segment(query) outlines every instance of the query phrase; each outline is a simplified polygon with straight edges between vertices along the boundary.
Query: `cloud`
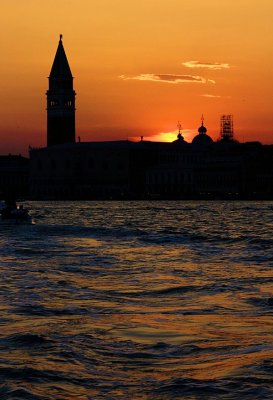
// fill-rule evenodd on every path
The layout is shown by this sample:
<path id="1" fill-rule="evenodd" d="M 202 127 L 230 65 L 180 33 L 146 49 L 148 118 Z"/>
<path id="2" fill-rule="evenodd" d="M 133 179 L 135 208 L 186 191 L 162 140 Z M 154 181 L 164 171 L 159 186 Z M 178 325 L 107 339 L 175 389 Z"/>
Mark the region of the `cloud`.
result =
<path id="1" fill-rule="evenodd" d="M 217 70 L 226 69 L 230 68 L 230 65 L 227 63 L 204 63 L 197 61 L 186 61 L 188 62 L 183 62 L 182 65 L 189 68 L 204 68 L 212 70 Z"/>
<path id="2" fill-rule="evenodd" d="M 201 94 L 202 97 L 213 98 L 224 98 L 228 99 L 232 97 L 230 96 L 223 96 L 219 95 L 207 94 Z"/>
<path id="3" fill-rule="evenodd" d="M 201 83 L 203 84 L 207 82 L 215 83 L 215 82 L 211 80 L 207 80 L 203 77 L 199 76 L 187 75 L 162 74 L 161 74 L 139 74 L 141 75 L 131 76 L 122 75 L 118 78 L 120 78 L 124 80 L 135 80 L 146 81 L 161 82 L 174 84 L 183 83 Z"/>
<path id="4" fill-rule="evenodd" d="M 205 94 L 200 95 L 203 97 L 212 98 L 220 98 L 223 97 L 219 95 Z"/>

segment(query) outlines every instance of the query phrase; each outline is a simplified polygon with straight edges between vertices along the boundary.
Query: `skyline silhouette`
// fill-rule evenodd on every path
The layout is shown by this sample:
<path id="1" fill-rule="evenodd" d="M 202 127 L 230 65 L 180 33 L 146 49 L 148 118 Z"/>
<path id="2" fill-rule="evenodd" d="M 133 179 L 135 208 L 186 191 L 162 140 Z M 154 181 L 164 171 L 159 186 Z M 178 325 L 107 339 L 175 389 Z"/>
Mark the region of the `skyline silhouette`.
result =
<path id="1" fill-rule="evenodd" d="M 49 75 L 52 58 L 56 50 L 56 39 L 61 31 L 64 35 L 66 48 L 75 79 L 74 84 L 77 94 L 77 134 L 83 141 L 116 140 L 133 139 L 143 136 L 147 140 L 174 141 L 177 135 L 176 122 L 181 119 L 185 139 L 190 142 L 196 133 L 201 115 L 205 114 L 206 124 L 214 141 L 220 137 L 220 115 L 233 113 L 235 120 L 235 134 L 240 142 L 258 140 L 266 144 L 273 142 L 270 82 L 272 78 L 272 55 L 271 49 L 272 26 L 270 19 L 273 9 L 272 1 L 263 0 L 257 5 L 241 0 L 234 5 L 225 0 L 220 3 L 210 0 L 205 4 L 198 0 L 185 4 L 175 0 L 170 3 L 163 0 L 147 2 L 142 1 L 134 2 L 129 5 L 123 0 L 119 0 L 115 6 L 107 1 L 91 3 L 83 0 L 77 5 L 63 1 L 57 3 L 50 1 L 39 7 L 31 0 L 24 4 L 4 3 L 1 16 L 2 60 L 0 71 L 3 76 L 1 118 L 0 122 L 1 154 L 14 153 L 27 154 L 28 145 L 39 147 L 45 145 L 46 129 L 46 106 L 43 94 L 46 90 L 46 79 Z"/>
<path id="2" fill-rule="evenodd" d="M 2 156 L 2 173 L 0 177 L 0 194 L 11 193 L 13 197 L 28 196 L 33 199 L 175 199 L 204 198 L 265 199 L 272 198 L 272 155 L 273 145 L 262 145 L 259 141 L 241 142 L 234 135 L 232 114 L 221 115 L 221 130 L 219 139 L 215 142 L 204 124 L 204 116 L 201 117 L 201 125 L 191 142 L 185 140 L 181 120 L 177 124 L 176 139 L 169 142 L 148 141 L 143 135 L 137 140 L 82 141 L 79 135 L 76 143 L 75 116 L 75 93 L 73 83 L 73 77 L 60 35 L 59 41 L 50 72 L 47 93 L 47 145 L 42 147 L 29 147 L 29 159 L 18 156 Z M 19 182 L 28 182 L 22 187 L 16 186 L 15 179 Z M 21 169 L 20 162 L 26 163 L 26 168 Z"/>
<path id="3" fill-rule="evenodd" d="M 233 115 L 221 115 L 221 138 L 214 142 L 204 123 L 204 116 L 201 117 L 201 125 L 190 143 L 184 139 L 181 121 L 177 125 L 178 131 L 177 138 L 170 143 L 162 142 L 148 141 L 142 136 L 135 142 L 127 140 L 87 141 L 75 140 L 75 95 L 72 74 L 60 34 L 60 38 L 49 77 L 49 89 L 46 93 L 47 97 L 47 146 L 40 148 L 30 148 L 29 183 L 29 195 L 34 199 L 96 199 L 144 199 L 235 198 L 272 198 L 272 154 L 273 146 L 264 146 L 259 142 L 239 143 L 233 136 Z"/>

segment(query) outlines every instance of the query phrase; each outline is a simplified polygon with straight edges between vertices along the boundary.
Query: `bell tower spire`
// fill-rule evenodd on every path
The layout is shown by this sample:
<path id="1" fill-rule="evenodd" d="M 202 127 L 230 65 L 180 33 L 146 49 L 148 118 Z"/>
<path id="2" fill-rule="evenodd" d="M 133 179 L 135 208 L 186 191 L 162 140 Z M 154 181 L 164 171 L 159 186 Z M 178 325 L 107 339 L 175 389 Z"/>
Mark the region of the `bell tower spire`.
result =
<path id="1" fill-rule="evenodd" d="M 73 78 L 65 52 L 62 40 L 63 35 L 61 34 L 56 54 L 53 63 L 49 77 L 49 89 L 46 94 L 47 96 L 47 146 L 66 143 L 75 143 L 75 97 L 76 93 L 73 89 Z"/>

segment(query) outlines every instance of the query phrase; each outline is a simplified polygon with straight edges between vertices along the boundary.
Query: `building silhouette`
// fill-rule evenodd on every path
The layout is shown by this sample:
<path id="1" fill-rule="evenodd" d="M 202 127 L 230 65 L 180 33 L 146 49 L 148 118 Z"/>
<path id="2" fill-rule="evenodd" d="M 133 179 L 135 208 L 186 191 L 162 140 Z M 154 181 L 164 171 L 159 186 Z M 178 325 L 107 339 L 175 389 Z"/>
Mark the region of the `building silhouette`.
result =
<path id="1" fill-rule="evenodd" d="M 75 92 L 73 88 L 73 79 L 63 46 L 61 36 L 49 79 L 49 89 L 47 93 L 47 113 L 48 117 L 47 134 L 47 147 L 30 150 L 30 173 L 29 177 L 30 197 L 37 199 L 152 199 L 239 198 L 273 198 L 273 146 L 264 146 L 258 142 L 240 143 L 233 138 L 233 119 L 228 115 L 221 119 L 223 128 L 219 141 L 214 142 L 209 135 L 203 119 L 197 133 L 190 144 L 184 140 L 180 122 L 177 139 L 171 143 L 145 141 L 142 136 L 140 142 L 120 141 L 96 142 L 75 142 Z"/>
<path id="2" fill-rule="evenodd" d="M 49 88 L 46 94 L 47 96 L 47 146 L 66 143 L 75 143 L 75 97 L 76 93 L 73 89 L 73 78 L 65 52 L 62 41 L 62 36 L 61 34 L 57 50 L 49 77 Z"/>
<path id="3" fill-rule="evenodd" d="M 13 155 L 9 154 L 0 156 L 0 198 L 15 197 L 25 197 L 29 192 L 29 159 L 20 155 Z"/>

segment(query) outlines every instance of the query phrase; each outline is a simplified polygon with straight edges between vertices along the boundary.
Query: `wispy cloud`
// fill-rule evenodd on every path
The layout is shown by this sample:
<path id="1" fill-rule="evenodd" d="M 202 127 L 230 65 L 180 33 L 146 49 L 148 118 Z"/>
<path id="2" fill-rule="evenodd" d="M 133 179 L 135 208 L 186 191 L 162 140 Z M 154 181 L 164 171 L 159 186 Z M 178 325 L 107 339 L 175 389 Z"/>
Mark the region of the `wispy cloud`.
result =
<path id="1" fill-rule="evenodd" d="M 207 94 L 203 94 L 200 96 L 210 98 L 220 98 L 223 97 L 219 95 Z"/>
<path id="2" fill-rule="evenodd" d="M 120 78 L 124 80 L 134 80 L 147 81 L 160 82 L 173 84 L 186 83 L 200 83 L 204 84 L 208 82 L 213 83 L 215 83 L 215 81 L 205 79 L 204 77 L 191 75 L 184 75 L 164 74 L 139 74 L 141 75 L 131 76 L 122 75 L 118 78 Z"/>
<path id="3" fill-rule="evenodd" d="M 197 61 L 186 61 L 188 62 L 183 62 L 182 65 L 189 68 L 204 68 L 212 70 L 217 70 L 226 69 L 230 68 L 230 65 L 227 63 L 216 63 L 218 62 L 212 63 L 204 63 Z"/>
<path id="4" fill-rule="evenodd" d="M 225 98 L 227 99 L 231 97 L 229 96 L 225 96 L 210 94 L 202 94 L 199 96 L 210 98 Z"/>

